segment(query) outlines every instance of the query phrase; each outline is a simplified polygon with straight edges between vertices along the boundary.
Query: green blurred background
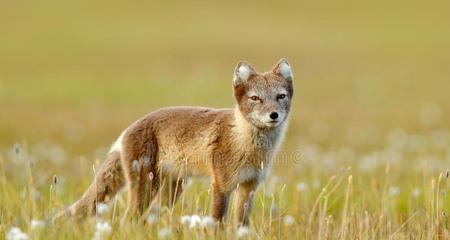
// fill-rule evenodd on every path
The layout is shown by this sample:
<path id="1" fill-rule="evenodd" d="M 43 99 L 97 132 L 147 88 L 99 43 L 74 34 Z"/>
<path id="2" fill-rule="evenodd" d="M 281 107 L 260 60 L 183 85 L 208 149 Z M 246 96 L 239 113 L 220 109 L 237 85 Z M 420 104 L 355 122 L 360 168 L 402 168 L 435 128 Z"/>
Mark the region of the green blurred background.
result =
<path id="1" fill-rule="evenodd" d="M 448 119 L 450 80 L 450 1 L 345 1 L 151 1 L 116 2 L 108 1 L 0 1 L 0 148 L 9 148 L 17 142 L 32 144 L 42 142 L 56 143 L 69 153 L 89 155 L 99 147 L 108 146 L 126 126 L 137 118 L 157 108 L 172 105 L 202 105 L 214 107 L 229 107 L 234 105 L 231 86 L 232 72 L 236 63 L 243 59 L 251 62 L 258 71 L 267 71 L 282 57 L 287 57 L 293 67 L 295 78 L 295 95 L 291 125 L 287 143 L 295 149 L 302 138 L 314 134 L 320 136 L 325 130 L 330 145 L 345 141 L 355 127 L 368 128 L 373 127 L 382 132 L 395 127 L 413 131 L 435 126 L 448 127 Z"/>

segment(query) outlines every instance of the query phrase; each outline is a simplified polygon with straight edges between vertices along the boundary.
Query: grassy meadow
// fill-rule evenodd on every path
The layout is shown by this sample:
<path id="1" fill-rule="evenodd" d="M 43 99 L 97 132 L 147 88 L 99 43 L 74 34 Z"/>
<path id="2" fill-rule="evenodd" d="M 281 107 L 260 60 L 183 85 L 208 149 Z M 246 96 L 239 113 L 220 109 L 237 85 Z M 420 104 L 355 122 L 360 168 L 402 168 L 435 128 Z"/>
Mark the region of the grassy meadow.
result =
<path id="1" fill-rule="evenodd" d="M 450 233 L 450 18 L 448 1 L 303 1 L 182 1 L 155 2 L 151 1 L 118 2 L 104 1 L 0 1 L 0 239 L 238 239 L 450 239 Z M 257 193 L 249 229 L 238 228 L 233 220 L 233 208 L 231 204 L 229 222 L 222 228 L 214 228 L 202 220 L 199 224 L 187 223 L 182 216 L 197 215 L 202 219 L 209 214 L 210 201 L 208 180 L 194 178 L 174 208 L 162 207 L 158 214 L 151 214 L 145 223 L 119 223 L 126 206 L 126 194 L 120 194 L 96 216 L 83 221 L 46 225 L 44 221 L 58 210 L 78 199 L 93 179 L 94 171 L 104 159 L 108 148 L 126 126 L 141 116 L 160 107 L 178 105 L 197 105 L 215 107 L 230 107 L 234 105 L 231 84 L 234 65 L 241 59 L 249 61 L 258 71 L 268 71 L 281 57 L 286 57 L 293 67 L 295 88 L 290 126 L 285 142 L 270 176 Z"/>

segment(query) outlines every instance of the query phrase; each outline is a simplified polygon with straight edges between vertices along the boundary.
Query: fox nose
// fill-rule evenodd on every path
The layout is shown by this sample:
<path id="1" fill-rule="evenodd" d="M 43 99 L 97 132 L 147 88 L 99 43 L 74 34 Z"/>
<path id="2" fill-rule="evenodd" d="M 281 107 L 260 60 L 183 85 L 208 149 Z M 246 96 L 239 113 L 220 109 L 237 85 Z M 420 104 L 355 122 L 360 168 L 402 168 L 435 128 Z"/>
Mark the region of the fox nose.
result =
<path id="1" fill-rule="evenodd" d="M 272 120 L 276 120 L 279 116 L 280 115 L 276 112 L 272 112 L 270 115 L 270 117 Z"/>

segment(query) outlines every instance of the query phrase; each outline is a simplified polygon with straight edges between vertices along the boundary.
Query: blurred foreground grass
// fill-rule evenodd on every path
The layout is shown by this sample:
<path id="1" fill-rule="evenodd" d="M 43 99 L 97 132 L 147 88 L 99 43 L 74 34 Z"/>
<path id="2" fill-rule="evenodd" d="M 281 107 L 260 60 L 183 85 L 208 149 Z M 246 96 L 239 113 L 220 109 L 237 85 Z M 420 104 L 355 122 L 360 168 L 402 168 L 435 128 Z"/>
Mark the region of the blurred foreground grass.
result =
<path id="1" fill-rule="evenodd" d="M 249 61 L 260 71 L 268 70 L 280 57 L 287 57 L 294 68 L 296 90 L 290 129 L 282 152 L 271 177 L 258 193 L 250 237 L 279 238 L 338 238 L 383 239 L 448 237 L 450 207 L 448 173 L 450 166 L 449 99 L 450 19 L 448 2 L 390 1 L 365 2 L 269 1 L 215 3 L 203 1 L 175 3 L 136 2 L 124 4 L 109 2 L 5 1 L 0 3 L 0 238 L 4 237 L 11 227 L 18 226 L 30 236 L 43 239 L 85 239 L 94 237 L 96 217 L 81 224 L 40 228 L 30 223 L 32 219 L 45 219 L 51 213 L 79 197 L 92 179 L 92 166 L 101 163 L 108 146 L 126 126 L 137 118 L 159 107 L 174 105 L 232 106 L 231 76 L 235 64 L 241 59 Z M 214 230 L 189 229 L 179 224 L 179 216 L 186 214 L 207 215 L 209 202 L 207 183 L 196 180 L 173 211 L 163 211 L 154 226 L 142 225 L 119 226 L 117 221 L 125 208 L 125 196 L 120 195 L 102 218 L 112 224 L 111 238 L 142 238 L 169 229 L 173 238 L 209 238 Z M 232 238 L 237 234 L 231 224 L 217 237 Z M 59 179 L 56 185 L 52 183 L 54 174 Z"/>

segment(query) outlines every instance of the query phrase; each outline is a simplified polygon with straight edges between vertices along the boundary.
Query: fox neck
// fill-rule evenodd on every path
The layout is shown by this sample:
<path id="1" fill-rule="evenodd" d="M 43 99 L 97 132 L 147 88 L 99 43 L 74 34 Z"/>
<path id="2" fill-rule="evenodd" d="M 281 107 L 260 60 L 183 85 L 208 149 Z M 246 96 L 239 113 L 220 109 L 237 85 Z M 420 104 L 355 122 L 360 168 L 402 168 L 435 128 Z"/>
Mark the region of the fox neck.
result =
<path id="1" fill-rule="evenodd" d="M 238 143 L 248 147 L 253 146 L 254 148 L 262 150 L 271 151 L 277 151 L 284 137 L 285 130 L 287 125 L 287 120 L 275 127 L 269 128 L 260 128 L 255 126 L 248 121 L 243 115 L 239 109 L 239 107 L 236 107 L 234 113 L 235 129 L 236 139 Z M 249 142 L 251 145 L 249 146 Z"/>

